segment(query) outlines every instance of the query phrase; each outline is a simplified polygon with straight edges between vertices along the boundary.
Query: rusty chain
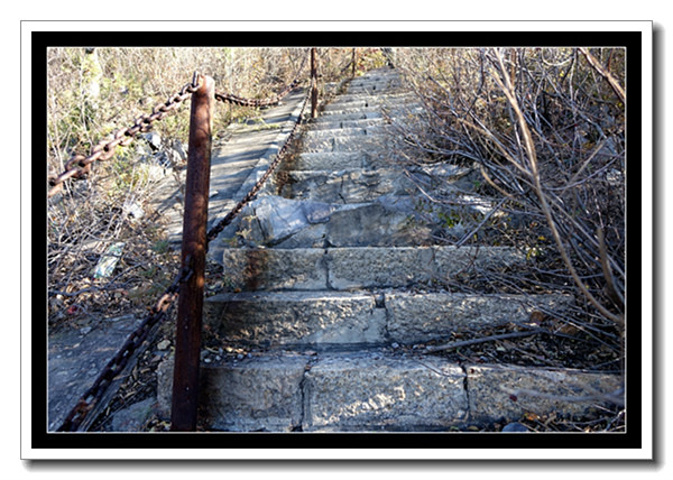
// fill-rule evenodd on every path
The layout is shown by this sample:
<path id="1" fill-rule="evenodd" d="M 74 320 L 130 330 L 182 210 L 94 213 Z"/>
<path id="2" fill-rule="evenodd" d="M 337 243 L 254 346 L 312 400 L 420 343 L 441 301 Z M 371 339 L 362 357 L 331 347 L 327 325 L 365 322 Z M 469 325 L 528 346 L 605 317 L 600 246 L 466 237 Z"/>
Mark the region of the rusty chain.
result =
<path id="1" fill-rule="evenodd" d="M 282 160 L 296 134 L 305 110 L 308 103 L 308 99 L 310 95 L 311 89 L 308 89 L 304 99 L 301 111 L 288 137 L 283 145 L 276 155 L 274 160 L 263 175 L 250 190 L 243 199 L 239 201 L 237 205 L 220 221 L 207 232 L 207 242 L 209 242 L 218 236 L 226 226 L 230 224 L 242 210 L 244 206 L 252 200 L 261 189 L 264 184 Z"/>
<path id="2" fill-rule="evenodd" d="M 186 267 L 182 269 L 171 285 L 167 288 L 138 328 L 131 333 L 121 348 L 108 363 L 89 389 L 82 395 L 76 405 L 65 419 L 57 431 L 62 432 L 70 432 L 77 431 L 90 413 L 98 403 L 107 389 L 114 380 L 120 377 L 136 350 L 147 340 L 152 329 L 167 318 L 169 311 L 179 292 L 180 285 L 191 277 L 193 270 L 187 266 L 191 263 L 188 258 L 185 263 Z"/>
<path id="3" fill-rule="evenodd" d="M 151 114 L 139 116 L 132 126 L 119 129 L 112 135 L 112 139 L 102 140 L 93 148 L 89 156 L 78 154 L 74 155 L 65 165 L 65 169 L 61 174 L 50 177 L 48 182 L 51 188 L 48 193 L 49 198 L 59 192 L 62 188 L 65 181 L 70 178 L 80 178 L 90 172 L 91 164 L 98 160 L 104 161 L 114 157 L 116 146 L 128 146 L 138 133 L 144 133 L 151 129 L 154 122 L 162 119 L 174 110 L 202 85 L 196 82 L 199 76 L 195 71 L 192 82 L 184 85 L 180 91 L 167 99 L 165 103 L 155 106 Z"/>
<path id="4" fill-rule="evenodd" d="M 295 88 L 298 83 L 294 81 L 278 94 L 276 96 L 266 99 L 248 99 L 229 93 L 215 92 L 215 99 L 223 102 L 241 106 L 253 107 L 258 108 L 277 104 Z"/>
<path id="5" fill-rule="evenodd" d="M 119 129 L 112 135 L 112 139 L 103 140 L 93 147 L 89 156 L 78 154 L 73 155 L 65 165 L 65 169 L 61 174 L 50 176 L 48 182 L 51 187 L 48 193 L 48 197 L 52 197 L 62 189 L 65 181 L 70 178 L 80 179 L 91 171 L 91 164 L 97 160 L 107 161 L 114 156 L 116 146 L 128 146 L 138 133 L 144 133 L 150 130 L 154 122 L 160 120 L 175 109 L 202 85 L 197 83 L 198 73 L 194 72 L 193 81 L 183 86 L 181 90 L 162 104 L 156 106 L 150 114 L 138 117 L 132 126 Z M 281 100 L 297 87 L 299 83 L 299 77 L 306 63 L 306 55 L 298 70 L 294 80 L 277 95 L 268 99 L 247 99 L 228 93 L 215 92 L 215 99 L 221 101 L 239 105 L 259 108 L 278 104 Z"/>
<path id="6" fill-rule="evenodd" d="M 121 348 L 108 363 L 89 389 L 84 393 L 58 429 L 59 432 L 75 432 L 79 430 L 89 414 L 101 400 L 107 390 L 114 380 L 120 377 L 135 352 L 148 338 L 153 328 L 167 318 L 169 311 L 178 295 L 180 286 L 194 273 L 190 266 L 191 262 L 186 258 L 185 267 L 157 301 L 139 327 L 131 333 Z M 154 109 L 152 114 L 138 118 L 132 128 L 119 130 L 110 142 L 102 142 L 94 148 L 94 153 L 89 157 L 75 156 L 68 164 L 76 165 L 55 179 L 54 188 L 58 188 L 66 178 L 77 175 L 81 175 L 80 171 L 88 167 L 96 160 L 106 160 L 112 156 L 111 151 L 118 145 L 127 145 L 138 132 L 150 130 L 151 124 L 172 110 L 189 95 L 200 87 L 196 83 L 196 73 L 194 80 L 164 104 Z M 247 203 L 253 199 L 282 160 L 301 123 L 311 90 L 308 89 L 299 115 L 288 137 L 265 173 L 238 204 L 215 226 L 207 234 L 207 244 L 219 234 L 240 212 Z M 292 91 L 299 82 L 296 78 L 279 96 L 286 91 Z M 304 61 L 298 72 L 303 69 Z M 124 136 L 129 137 L 118 141 Z"/>

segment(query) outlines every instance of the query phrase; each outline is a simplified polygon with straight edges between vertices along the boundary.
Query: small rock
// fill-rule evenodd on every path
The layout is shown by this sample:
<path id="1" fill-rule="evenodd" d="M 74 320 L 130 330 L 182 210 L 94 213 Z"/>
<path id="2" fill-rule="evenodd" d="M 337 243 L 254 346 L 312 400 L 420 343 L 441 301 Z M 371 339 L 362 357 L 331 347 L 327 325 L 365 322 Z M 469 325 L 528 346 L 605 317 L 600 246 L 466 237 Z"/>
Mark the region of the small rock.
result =
<path id="1" fill-rule="evenodd" d="M 86 335 L 92 331 L 92 327 L 91 326 L 87 326 L 80 329 L 80 334 L 82 335 Z"/>
<path id="2" fill-rule="evenodd" d="M 171 343 L 170 340 L 166 339 L 165 339 L 157 344 L 157 349 L 160 350 L 164 350 L 168 349 Z"/>
<path id="3" fill-rule="evenodd" d="M 517 432 L 525 432 L 525 433 L 529 432 L 528 428 L 522 424 L 517 422 L 512 422 L 514 423 L 510 423 L 503 428 L 502 432 L 516 433 Z"/>
<path id="4" fill-rule="evenodd" d="M 395 342 L 390 346 L 394 349 L 398 349 L 399 348 L 399 344 L 396 342 Z"/>
<path id="5" fill-rule="evenodd" d="M 144 424 L 148 420 L 152 413 L 156 402 L 156 398 L 149 398 L 140 402 L 136 403 L 125 409 L 119 411 L 112 417 L 112 430 L 119 432 L 127 432 L 140 431 Z"/>

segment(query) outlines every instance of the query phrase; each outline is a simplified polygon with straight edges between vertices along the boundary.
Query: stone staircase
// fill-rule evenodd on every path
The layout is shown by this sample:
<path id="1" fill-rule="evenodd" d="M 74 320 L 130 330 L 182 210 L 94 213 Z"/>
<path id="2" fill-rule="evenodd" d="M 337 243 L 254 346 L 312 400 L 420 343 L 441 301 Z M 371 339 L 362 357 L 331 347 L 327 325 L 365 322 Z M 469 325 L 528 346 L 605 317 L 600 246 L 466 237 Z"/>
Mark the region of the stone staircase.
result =
<path id="1" fill-rule="evenodd" d="M 512 324 L 527 325 L 533 311 L 560 312 L 575 300 L 563 295 L 468 294 L 451 292 L 449 279 L 469 271 L 524 267 L 526 254 L 509 247 L 451 247 L 434 244 L 430 226 L 417 219 L 417 184 L 427 190 L 463 188 L 471 168 L 446 165 L 404 168 L 387 160 L 385 145 L 390 142 L 389 118 L 402 123 L 419 108 L 394 69 L 379 69 L 351 81 L 345 93 L 336 96 L 302 134 L 300 153 L 285 163 L 282 171 L 222 234 L 209 254 L 222 264 L 227 291 L 206 298 L 204 328 L 210 340 L 202 355 L 201 416 L 204 428 L 219 431 L 440 431 L 497 421 L 515 421 L 526 412 L 574 414 L 586 411 L 599 396 L 620 389 L 619 376 L 599 373 L 474 362 L 456 362 L 428 352 L 422 345 L 450 340 L 453 334 Z M 172 364 L 169 360 L 159 368 L 159 400 L 166 414 L 170 406 Z M 474 211 L 487 203 L 475 198 Z"/>

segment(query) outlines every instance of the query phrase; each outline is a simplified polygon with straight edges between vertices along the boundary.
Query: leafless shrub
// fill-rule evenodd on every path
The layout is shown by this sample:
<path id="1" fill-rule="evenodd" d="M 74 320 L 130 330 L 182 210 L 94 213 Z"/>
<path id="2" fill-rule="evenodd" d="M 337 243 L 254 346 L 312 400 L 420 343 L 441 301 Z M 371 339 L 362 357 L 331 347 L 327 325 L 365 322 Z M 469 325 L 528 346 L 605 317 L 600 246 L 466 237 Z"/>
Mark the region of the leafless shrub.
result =
<path id="1" fill-rule="evenodd" d="M 520 286 L 546 282 L 555 290 L 573 290 L 581 301 L 586 322 L 622 329 L 624 323 L 625 247 L 625 110 L 624 77 L 625 53 L 622 49 L 522 48 L 518 49 L 480 49 L 409 49 L 398 53 L 398 62 L 424 102 L 425 110 L 415 127 L 409 123 L 404 138 L 408 157 L 427 162 L 474 163 L 482 173 L 480 192 L 488 195 L 505 215 L 495 216 L 479 226 L 481 230 L 491 229 L 499 234 L 496 243 L 509 236 L 516 245 L 525 246 L 536 257 L 528 276 L 512 271 L 506 283 Z"/>

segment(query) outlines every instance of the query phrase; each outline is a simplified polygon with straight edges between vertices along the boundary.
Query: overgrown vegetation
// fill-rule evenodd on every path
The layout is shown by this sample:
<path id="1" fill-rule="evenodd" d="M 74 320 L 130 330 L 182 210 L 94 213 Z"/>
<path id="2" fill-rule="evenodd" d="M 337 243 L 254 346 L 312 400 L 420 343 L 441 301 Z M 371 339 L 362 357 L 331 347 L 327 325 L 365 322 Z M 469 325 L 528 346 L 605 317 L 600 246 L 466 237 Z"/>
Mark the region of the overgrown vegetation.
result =
<path id="1" fill-rule="evenodd" d="M 172 171 L 177 172 L 185 166 L 190 105 L 181 105 L 176 112 L 153 124 L 150 134 L 141 134 L 127 147 L 118 147 L 110 161 L 96 161 L 86 180 L 65 182 L 63 191 L 48 202 L 48 236 L 49 318 L 53 324 L 85 314 L 111 315 L 110 309 L 134 307 L 141 314 L 150 293 L 162 291 L 177 272 L 177 255 L 169 248 L 160 220 L 148 206 L 148 201 L 156 192 L 158 182 Z M 269 98 L 294 80 L 303 64 L 300 79 L 308 86 L 309 64 L 305 48 L 50 48 L 47 55 L 48 105 L 47 171 L 50 175 L 62 173 L 69 158 L 76 154 L 88 155 L 93 147 L 118 129 L 133 125 L 137 117 L 148 114 L 190 82 L 194 71 L 213 76 L 217 91 L 232 93 L 245 98 Z M 351 49 L 319 49 L 320 83 L 331 82 L 350 72 Z M 213 127 L 215 143 L 227 141 L 227 126 L 231 123 L 259 117 L 255 108 L 218 104 Z M 94 279 L 94 269 L 108 247 L 117 242 L 124 243 L 120 260 L 111 276 Z M 358 65 L 359 71 L 378 61 L 374 51 Z"/>
<path id="2" fill-rule="evenodd" d="M 463 278 L 457 287 L 524 293 L 551 291 L 573 294 L 578 300 L 575 310 L 562 323 L 588 339 L 606 344 L 616 353 L 621 352 L 624 321 L 625 293 L 625 97 L 623 89 L 625 74 L 625 51 L 621 49 L 524 48 L 512 49 L 455 49 L 398 49 L 398 64 L 424 102 L 424 111 L 402 129 L 399 143 L 394 146 L 399 160 L 411 163 L 446 163 L 474 165 L 481 173 L 468 191 L 452 191 L 427 201 L 436 209 L 442 209 L 449 222 L 460 194 L 490 199 L 491 210 L 473 221 L 465 236 L 438 235 L 437 242 L 460 245 L 472 243 L 510 244 L 525 250 L 530 261 L 529 271 L 482 272 L 471 278 Z"/>

